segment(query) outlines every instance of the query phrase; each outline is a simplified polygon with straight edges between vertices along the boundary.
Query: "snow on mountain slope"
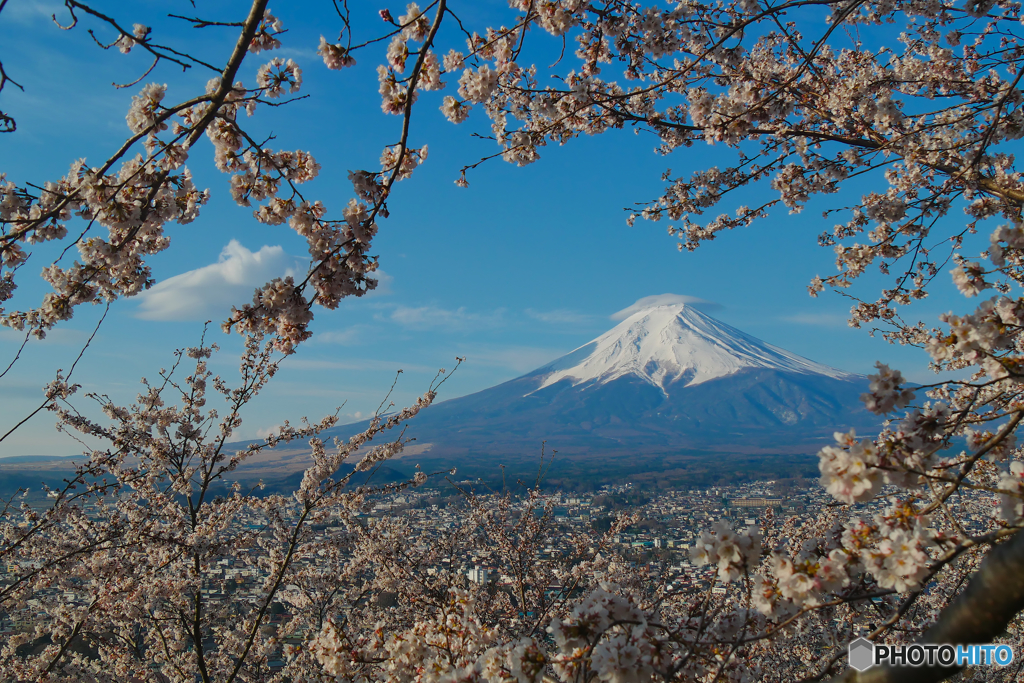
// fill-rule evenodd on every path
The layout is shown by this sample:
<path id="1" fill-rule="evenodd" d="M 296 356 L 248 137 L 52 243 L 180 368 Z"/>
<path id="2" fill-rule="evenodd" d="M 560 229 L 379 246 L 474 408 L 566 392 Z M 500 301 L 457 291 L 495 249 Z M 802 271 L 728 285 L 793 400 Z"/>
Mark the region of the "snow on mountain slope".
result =
<path id="1" fill-rule="evenodd" d="M 859 376 L 811 361 L 761 341 L 684 304 L 660 305 L 638 311 L 598 338 L 530 374 L 543 377 L 539 390 L 566 379 L 571 380 L 573 386 L 593 383 L 599 385 L 626 376 L 634 376 L 658 388 L 667 395 L 669 385 L 693 386 L 747 369 L 766 369 L 821 376 L 842 380 L 859 380 Z"/>

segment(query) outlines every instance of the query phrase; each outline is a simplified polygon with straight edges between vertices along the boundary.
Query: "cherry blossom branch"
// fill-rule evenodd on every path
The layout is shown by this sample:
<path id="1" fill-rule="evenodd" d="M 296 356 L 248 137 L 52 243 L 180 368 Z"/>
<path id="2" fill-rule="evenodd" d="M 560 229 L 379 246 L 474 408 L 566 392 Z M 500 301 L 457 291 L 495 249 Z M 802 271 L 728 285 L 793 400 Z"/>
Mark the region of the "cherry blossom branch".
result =
<path id="1" fill-rule="evenodd" d="M 156 61 L 164 60 L 172 62 L 180 66 L 184 72 L 193 65 L 176 57 L 185 57 L 193 63 L 201 65 L 214 71 L 219 71 L 216 67 L 190 56 L 185 55 L 156 44 L 151 44 L 149 40 L 144 37 L 140 39 L 131 38 L 134 44 L 139 45 L 153 56 Z M 73 28 L 79 22 L 75 12 L 76 8 L 108 24 L 118 31 L 119 37 L 130 38 L 135 34 L 121 27 L 115 19 L 94 9 L 78 0 L 63 0 L 72 18 L 72 24 L 68 26 L 57 25 L 65 29 Z M 90 29 L 89 33 L 98 44 L 105 49 L 111 46 L 105 46 L 97 40 Z M 169 51 L 174 57 L 164 53 Z"/>
<path id="2" fill-rule="evenodd" d="M 1007 542 L 1000 544 L 990 551 L 963 591 L 952 603 L 941 612 L 938 619 L 918 642 L 925 644 L 968 644 L 989 642 L 1004 631 L 1007 625 L 1024 607 L 1024 534 L 1017 534 Z M 837 680 L 847 683 L 885 683 L 897 681 L 911 683 L 927 683 L 944 680 L 958 672 L 962 667 L 925 666 L 918 667 L 875 667 L 859 673 L 853 670 Z"/>

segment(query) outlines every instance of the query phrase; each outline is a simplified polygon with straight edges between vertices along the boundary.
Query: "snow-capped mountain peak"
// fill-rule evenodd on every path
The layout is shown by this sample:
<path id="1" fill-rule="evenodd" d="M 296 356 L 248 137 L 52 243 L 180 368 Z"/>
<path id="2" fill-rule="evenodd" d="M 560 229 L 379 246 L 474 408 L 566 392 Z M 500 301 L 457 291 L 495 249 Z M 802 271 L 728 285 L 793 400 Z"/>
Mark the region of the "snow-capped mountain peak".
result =
<path id="1" fill-rule="evenodd" d="M 859 376 L 811 361 L 759 340 L 717 320 L 688 305 L 679 303 L 652 307 L 634 313 L 605 334 L 533 373 L 544 377 L 538 390 L 566 379 L 571 380 L 573 386 L 592 383 L 603 384 L 625 376 L 635 376 L 666 392 L 669 385 L 692 386 L 748 369 L 769 369 L 804 374 L 820 375 L 848 381 Z"/>

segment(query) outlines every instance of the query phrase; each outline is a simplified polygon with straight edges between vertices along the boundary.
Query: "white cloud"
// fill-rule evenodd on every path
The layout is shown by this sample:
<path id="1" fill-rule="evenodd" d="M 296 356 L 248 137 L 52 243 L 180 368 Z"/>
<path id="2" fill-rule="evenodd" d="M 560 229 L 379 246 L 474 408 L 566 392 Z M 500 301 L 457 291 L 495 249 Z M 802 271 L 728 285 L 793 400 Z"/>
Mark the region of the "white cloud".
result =
<path id="1" fill-rule="evenodd" d="M 634 304 L 611 315 L 610 320 L 621 321 L 639 311 L 658 306 L 677 304 L 685 304 L 704 311 L 718 310 L 722 308 L 721 304 L 690 296 L 667 293 L 665 294 L 648 296 L 637 300 Z"/>
<path id="2" fill-rule="evenodd" d="M 140 295 L 141 303 L 136 317 L 153 320 L 174 321 L 215 319 L 226 315 L 231 306 L 250 302 L 255 288 L 277 277 L 296 276 L 306 271 L 305 263 L 285 253 L 281 246 L 263 246 L 258 252 L 252 252 L 234 239 L 221 252 L 218 262 L 168 278 Z"/>
<path id="3" fill-rule="evenodd" d="M 346 329 L 340 330 L 328 330 L 315 333 L 310 342 L 334 344 L 344 346 L 353 346 L 367 343 L 377 330 L 374 326 L 361 324 L 356 324 Z"/>
<path id="4" fill-rule="evenodd" d="M 390 320 L 408 328 L 417 329 L 425 329 L 441 327 L 451 330 L 458 329 L 493 327 L 501 325 L 504 321 L 504 309 L 498 309 L 491 313 L 483 314 L 468 312 L 464 306 L 453 310 L 432 306 L 413 307 L 398 305 L 393 308 L 388 316 Z"/>
<path id="5" fill-rule="evenodd" d="M 525 313 L 530 317 L 541 322 L 552 324 L 580 325 L 594 322 L 595 316 L 589 315 L 566 309 L 560 309 L 548 311 L 539 311 L 532 309 L 526 309 Z"/>
<path id="6" fill-rule="evenodd" d="M 275 425 L 268 427 L 256 429 L 256 436 L 261 439 L 265 439 L 273 434 L 277 433 L 280 429 L 282 425 Z"/>

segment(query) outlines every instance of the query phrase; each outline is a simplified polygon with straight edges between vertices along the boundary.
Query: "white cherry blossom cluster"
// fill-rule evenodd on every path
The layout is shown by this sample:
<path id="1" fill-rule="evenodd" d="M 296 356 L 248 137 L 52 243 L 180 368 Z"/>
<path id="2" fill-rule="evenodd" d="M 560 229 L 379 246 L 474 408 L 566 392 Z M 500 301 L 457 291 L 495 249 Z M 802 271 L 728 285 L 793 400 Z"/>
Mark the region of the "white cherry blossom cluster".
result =
<path id="1" fill-rule="evenodd" d="M 932 558 L 928 552 L 945 538 L 933 528 L 929 517 L 920 513 L 913 505 L 906 502 L 896 502 L 886 510 L 875 516 L 873 522 L 867 522 L 854 518 L 847 523 L 842 538 L 843 546 L 856 562 L 858 567 L 870 574 L 881 588 L 889 588 L 902 592 L 920 587 L 923 580 L 931 574 L 930 569 Z"/>
<path id="2" fill-rule="evenodd" d="M 136 23 L 133 26 L 133 30 L 131 36 L 123 32 L 114 43 L 121 53 L 126 54 L 130 53 L 133 47 L 137 45 L 139 41 L 144 41 L 150 32 L 150 28 L 144 24 Z"/>
<path id="3" fill-rule="evenodd" d="M 329 43 L 324 36 L 321 36 L 320 43 L 317 52 L 323 59 L 325 66 L 330 69 L 335 70 L 339 70 L 348 67 L 355 66 L 356 62 L 355 58 L 351 56 L 350 52 L 342 45 Z"/>
<path id="4" fill-rule="evenodd" d="M 283 22 L 272 14 L 270 9 L 266 9 L 260 21 L 255 34 L 251 40 L 248 49 L 250 53 L 257 54 L 263 51 L 277 49 L 281 47 L 281 42 L 276 36 L 283 32 Z"/>
<path id="5" fill-rule="evenodd" d="M 397 25 L 402 28 L 392 38 L 388 45 L 386 53 L 386 64 L 377 67 L 382 112 L 406 116 L 411 105 L 417 101 L 418 91 L 442 90 L 447 85 L 442 79 L 442 64 L 428 43 L 431 32 L 431 23 L 426 13 L 420 9 L 416 3 L 408 3 L 406 14 L 401 16 Z M 409 76 L 404 75 L 407 70 L 410 57 L 414 57 L 415 66 Z M 417 51 L 410 48 L 412 43 L 423 43 Z M 440 15 L 435 21 L 440 22 Z"/>
<path id="6" fill-rule="evenodd" d="M 716 565 L 719 579 L 726 583 L 734 581 L 745 574 L 747 570 L 759 563 L 761 551 L 761 537 L 756 527 L 750 527 L 743 532 L 737 534 L 725 523 L 720 521 L 715 523 L 710 531 L 704 531 L 689 550 L 691 562 L 698 566 L 709 564 Z"/>
<path id="7" fill-rule="evenodd" d="M 877 466 L 881 463 L 878 448 L 872 439 L 864 438 L 857 441 L 855 433 L 852 429 L 848 433 L 836 432 L 834 437 L 838 445 L 824 447 L 819 453 L 819 469 L 821 473 L 820 481 L 825 490 L 837 499 L 846 503 L 851 503 L 869 500 L 877 494 L 885 480 L 884 473 Z"/>
<path id="8" fill-rule="evenodd" d="M 868 501 L 874 498 L 885 484 L 911 489 L 921 488 L 929 478 L 945 478 L 949 470 L 956 467 L 963 459 L 943 458 L 939 455 L 951 447 L 949 438 L 953 430 L 965 436 L 972 433 L 946 402 L 933 401 L 907 412 L 901 421 L 892 423 L 876 438 L 857 438 L 854 430 L 834 433 L 836 445 L 823 447 L 819 452 L 820 484 L 838 500 L 848 504 Z M 1006 434 L 980 433 L 969 443 L 993 457 L 1012 449 L 1013 440 L 1006 441 Z"/>
<path id="9" fill-rule="evenodd" d="M 379 92 L 382 99 L 381 109 L 385 113 L 399 115 L 404 113 L 409 103 L 410 96 L 407 88 L 400 83 L 394 72 L 381 64 L 378 68 Z M 414 90 L 412 94 L 412 102 L 416 101 L 417 94 Z"/>
<path id="10" fill-rule="evenodd" d="M 418 149 L 402 149 L 398 147 L 387 147 L 382 153 L 380 162 L 382 167 L 381 176 L 387 176 L 393 173 L 396 180 L 401 180 L 410 177 L 415 169 L 427 159 L 429 148 L 425 145 Z"/>
<path id="11" fill-rule="evenodd" d="M 922 590 L 925 582 L 934 576 L 941 562 L 936 562 L 938 550 L 950 548 L 955 538 L 934 528 L 932 519 L 917 508 L 912 501 L 894 499 L 888 507 L 868 521 L 858 517 L 847 519 L 837 518 L 830 529 L 819 536 L 806 536 L 802 542 L 790 541 L 797 546 L 789 552 L 774 551 L 752 582 L 751 595 L 753 606 L 769 619 L 779 623 L 788 623 L 799 617 L 858 594 L 871 593 L 882 595 L 891 592 L 903 593 L 913 590 Z"/>
<path id="12" fill-rule="evenodd" d="M 885 364 L 879 362 L 875 364 L 879 373 L 869 375 L 869 392 L 861 395 L 860 399 L 868 410 L 877 414 L 889 413 L 895 409 L 906 407 L 915 397 L 914 391 L 902 386 L 906 381 L 899 370 L 892 370 Z"/>
<path id="13" fill-rule="evenodd" d="M 256 75 L 256 82 L 266 96 L 275 99 L 284 94 L 286 88 L 288 93 L 295 93 L 299 91 L 302 83 L 302 71 L 292 59 L 275 58 L 260 67 Z"/>
<path id="14" fill-rule="evenodd" d="M 951 313 L 941 316 L 941 320 L 949 326 L 949 332 L 930 336 L 926 339 L 926 349 L 934 361 L 952 369 L 974 365 L 978 366 L 992 379 L 1005 379 L 1016 374 L 1016 356 L 1020 350 L 1017 344 L 1021 330 L 1024 326 L 1024 299 L 999 296 L 981 302 L 974 313 L 960 316 Z"/>
<path id="15" fill-rule="evenodd" d="M 132 104 L 126 118 L 129 129 L 136 134 L 149 131 L 156 132 L 167 129 L 167 123 L 158 122 L 159 106 L 166 93 L 166 85 L 149 84 L 137 95 L 133 97 Z"/>
<path id="16" fill-rule="evenodd" d="M 838 592 L 849 584 L 850 578 L 847 569 L 850 555 L 842 549 L 834 548 L 825 556 L 804 551 L 792 559 L 776 552 L 771 555 L 769 567 L 774 580 L 762 575 L 756 575 L 753 582 L 752 597 L 754 607 L 763 614 L 771 618 L 786 618 L 798 610 L 820 604 L 828 594 Z"/>
<path id="17" fill-rule="evenodd" d="M 669 646 L 648 623 L 648 616 L 628 597 L 621 595 L 620 587 L 614 584 L 602 584 L 578 603 L 564 619 L 554 619 L 548 629 L 559 651 L 551 663 L 559 679 L 566 682 L 577 680 L 582 670 L 592 670 L 600 680 L 616 683 L 631 683 L 651 679 L 656 667 L 661 668 L 670 660 Z"/>
<path id="18" fill-rule="evenodd" d="M 456 124 L 461 123 L 469 117 L 471 107 L 451 95 L 445 96 L 440 110 L 449 121 Z"/>
<path id="19" fill-rule="evenodd" d="M 985 281 L 984 276 L 985 274 L 980 264 L 976 262 L 965 262 L 951 270 L 953 281 L 958 290 L 967 297 L 972 297 L 977 295 L 982 291 L 991 287 L 991 284 Z"/>
<path id="20" fill-rule="evenodd" d="M 498 85 L 499 72 L 485 64 L 476 70 L 470 69 L 465 69 L 459 80 L 458 95 L 472 103 L 483 103 L 487 101 Z"/>

